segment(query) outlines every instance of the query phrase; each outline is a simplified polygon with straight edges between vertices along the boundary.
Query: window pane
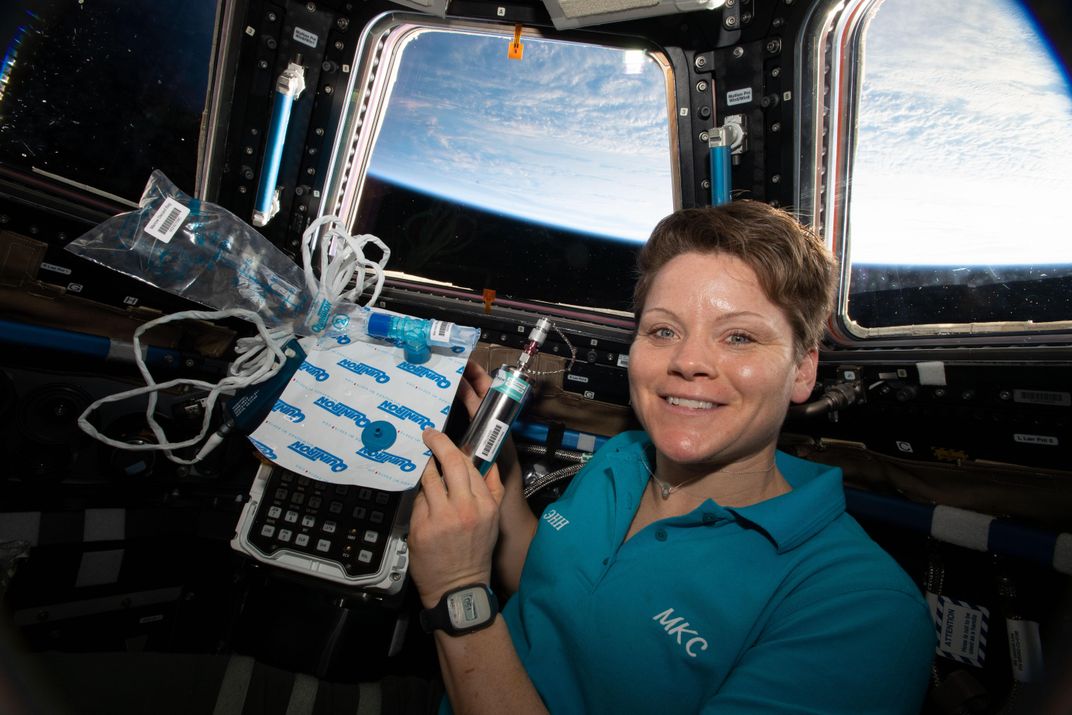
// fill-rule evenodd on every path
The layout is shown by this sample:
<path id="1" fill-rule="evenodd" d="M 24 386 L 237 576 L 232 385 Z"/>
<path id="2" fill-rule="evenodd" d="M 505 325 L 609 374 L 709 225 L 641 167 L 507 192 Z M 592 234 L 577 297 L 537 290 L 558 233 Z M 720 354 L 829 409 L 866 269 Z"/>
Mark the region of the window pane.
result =
<path id="1" fill-rule="evenodd" d="M 592 308 L 628 310 L 635 252 L 659 219 L 674 210 L 666 78 L 662 65 L 644 52 L 526 37 L 522 61 L 506 59 L 510 36 L 425 29 L 413 34 L 403 48 L 362 193 L 356 229 L 383 237 L 393 251 L 387 268 L 473 290 L 494 288 L 500 296 L 558 302 Z"/>
<path id="2" fill-rule="evenodd" d="M 865 328 L 920 324 L 1019 321 L 1045 322 L 1072 319 L 1072 243 L 1064 207 L 1072 193 L 1072 101 L 1068 81 L 1026 12 L 1011 0 L 977 0 L 971 3 L 936 3 L 917 0 L 887 0 L 878 7 L 864 39 L 856 150 L 851 172 L 849 318 Z"/>
<path id="3" fill-rule="evenodd" d="M 194 192 L 199 130 L 205 102 L 217 0 L 171 3 L 146 0 L 100 0 L 78 3 L 56 0 L 6 0 L 0 4 L 0 42 L 4 43 L 0 74 L 0 161 L 28 172 L 43 172 L 136 202 L 154 168 L 162 170 L 186 192 Z"/>

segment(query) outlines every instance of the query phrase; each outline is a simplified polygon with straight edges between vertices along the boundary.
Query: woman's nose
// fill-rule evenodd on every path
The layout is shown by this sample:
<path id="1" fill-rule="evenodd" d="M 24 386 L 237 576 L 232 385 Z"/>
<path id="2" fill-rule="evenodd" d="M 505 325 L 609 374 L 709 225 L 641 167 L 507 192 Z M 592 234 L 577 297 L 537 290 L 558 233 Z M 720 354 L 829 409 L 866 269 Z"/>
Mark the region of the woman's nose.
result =
<path id="1" fill-rule="evenodd" d="M 669 371 L 686 379 L 694 379 L 704 377 L 715 377 L 717 373 L 716 361 L 714 352 L 706 342 L 692 337 L 681 340 L 671 356 L 669 366 Z"/>

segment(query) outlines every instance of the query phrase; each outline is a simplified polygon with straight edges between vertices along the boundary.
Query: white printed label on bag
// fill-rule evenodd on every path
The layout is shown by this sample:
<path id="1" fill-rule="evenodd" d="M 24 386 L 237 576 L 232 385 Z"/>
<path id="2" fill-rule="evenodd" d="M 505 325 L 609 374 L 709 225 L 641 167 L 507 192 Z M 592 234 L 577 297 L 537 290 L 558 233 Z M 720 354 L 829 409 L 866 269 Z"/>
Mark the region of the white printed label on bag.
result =
<path id="1" fill-rule="evenodd" d="M 145 228 L 145 232 L 165 243 L 169 243 L 180 228 L 190 213 L 190 208 L 169 197 L 164 199 L 159 209 L 153 214 Z"/>

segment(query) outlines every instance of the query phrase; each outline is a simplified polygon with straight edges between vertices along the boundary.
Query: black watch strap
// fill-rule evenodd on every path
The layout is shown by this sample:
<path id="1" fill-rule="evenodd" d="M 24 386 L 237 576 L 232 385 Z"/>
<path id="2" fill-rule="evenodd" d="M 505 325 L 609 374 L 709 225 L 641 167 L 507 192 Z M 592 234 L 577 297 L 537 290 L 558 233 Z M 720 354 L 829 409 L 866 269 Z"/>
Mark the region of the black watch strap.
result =
<path id="1" fill-rule="evenodd" d="M 444 594 L 436 606 L 420 611 L 419 618 L 422 629 L 430 633 L 436 630 L 441 630 L 452 636 L 465 634 L 490 626 L 499 612 L 497 597 L 485 583 L 474 583 L 452 590 Z"/>

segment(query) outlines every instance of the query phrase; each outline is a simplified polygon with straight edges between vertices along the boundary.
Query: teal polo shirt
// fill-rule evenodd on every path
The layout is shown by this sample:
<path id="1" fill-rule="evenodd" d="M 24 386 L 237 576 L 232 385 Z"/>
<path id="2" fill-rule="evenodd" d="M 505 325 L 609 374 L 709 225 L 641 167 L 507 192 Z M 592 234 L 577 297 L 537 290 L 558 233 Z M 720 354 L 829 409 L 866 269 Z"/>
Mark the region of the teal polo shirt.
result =
<path id="1" fill-rule="evenodd" d="M 628 432 L 609 441 L 574 479 L 563 496 L 544 511 L 525 563 L 518 593 L 509 600 L 503 614 L 521 661 L 551 713 L 715 713 L 725 715 L 768 713 L 919 713 L 934 648 L 934 626 L 918 588 L 846 512 L 840 470 L 777 453 L 777 466 L 793 489 L 784 495 L 744 508 L 727 508 L 708 500 L 688 514 L 655 522 L 622 543 L 650 477 L 642 463 L 651 440 L 642 432 Z"/>

